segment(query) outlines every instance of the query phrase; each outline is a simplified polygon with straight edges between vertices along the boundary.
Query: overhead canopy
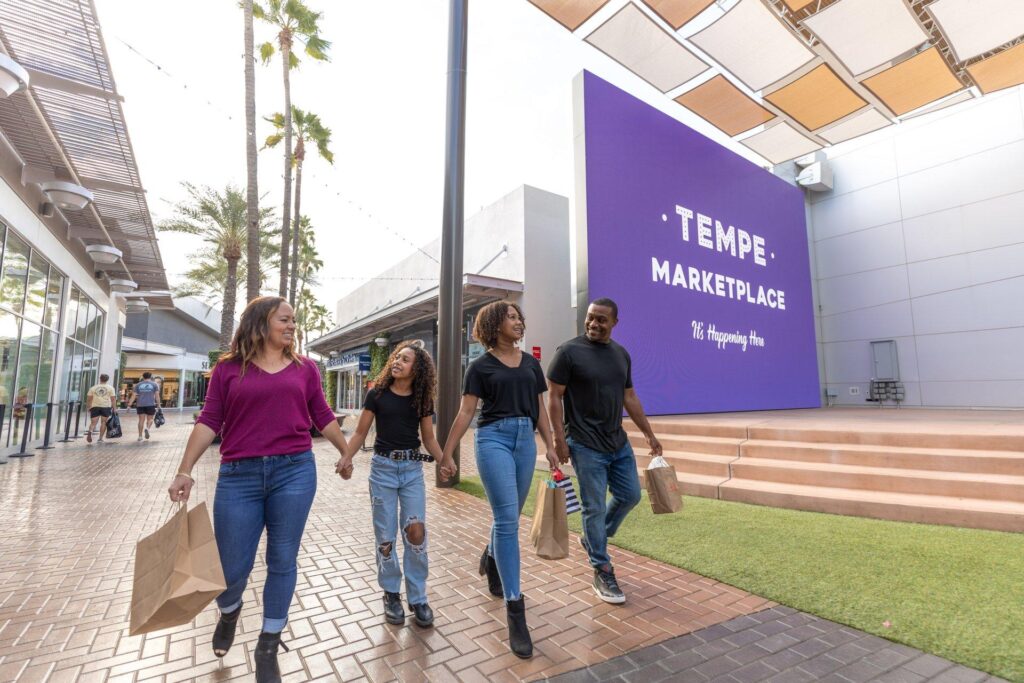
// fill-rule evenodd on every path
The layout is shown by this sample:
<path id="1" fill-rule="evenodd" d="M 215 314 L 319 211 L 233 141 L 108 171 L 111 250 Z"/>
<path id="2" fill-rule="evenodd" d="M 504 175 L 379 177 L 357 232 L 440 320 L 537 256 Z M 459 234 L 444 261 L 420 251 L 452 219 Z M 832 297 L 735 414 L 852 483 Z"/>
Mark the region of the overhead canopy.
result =
<path id="1" fill-rule="evenodd" d="M 1024 0 L 569 0 L 529 0 L 576 34 L 703 119 L 774 164 L 872 132 L 898 122 L 1024 82 Z"/>
<path id="2" fill-rule="evenodd" d="M 168 290 L 168 285 L 144 191 L 99 26 L 90 0 L 22 0 L 0 3 L 0 49 L 30 73 L 30 88 L 0 100 L 0 130 L 25 163 L 22 174 L 26 184 L 65 179 L 91 190 L 95 201 L 83 210 L 62 212 L 69 225 L 69 238 L 84 245 L 110 244 L 123 252 L 122 260 L 104 267 L 110 277 L 134 280 L 141 290 Z"/>

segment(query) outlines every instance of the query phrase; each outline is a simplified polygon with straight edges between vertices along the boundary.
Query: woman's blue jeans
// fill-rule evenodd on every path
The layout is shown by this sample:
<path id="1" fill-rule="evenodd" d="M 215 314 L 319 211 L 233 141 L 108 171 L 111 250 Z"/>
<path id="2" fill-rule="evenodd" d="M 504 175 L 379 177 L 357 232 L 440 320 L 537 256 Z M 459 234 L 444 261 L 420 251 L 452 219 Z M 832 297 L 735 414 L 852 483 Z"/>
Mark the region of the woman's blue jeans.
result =
<path id="1" fill-rule="evenodd" d="M 232 612 L 240 605 L 264 528 L 267 532 L 266 558 L 267 576 L 263 592 L 263 631 L 275 633 L 282 631 L 287 622 L 288 611 L 295 590 L 297 573 L 297 556 L 304 529 L 317 487 L 316 466 L 312 450 L 300 454 L 254 457 L 223 463 L 220 467 L 214 502 L 214 529 L 227 587 L 216 599 L 221 612 Z"/>
<path id="2" fill-rule="evenodd" d="M 427 603 L 426 582 L 428 575 L 427 536 L 425 520 L 425 490 L 422 461 L 397 461 L 375 454 L 372 459 L 369 483 L 375 539 L 379 584 L 385 592 L 399 593 L 404 569 L 408 603 L 413 604 Z M 422 544 L 412 544 L 408 537 L 408 526 L 417 523 L 423 524 Z M 402 520 L 404 550 L 402 568 L 398 565 L 396 542 L 399 518 Z"/>
<path id="3" fill-rule="evenodd" d="M 495 560 L 502 583 L 505 600 L 517 600 L 520 596 L 520 552 L 518 536 L 520 514 L 529 492 L 536 463 L 536 445 L 532 419 L 528 417 L 509 417 L 476 429 L 475 440 L 477 468 L 493 513 L 493 520 L 489 550 Z"/>

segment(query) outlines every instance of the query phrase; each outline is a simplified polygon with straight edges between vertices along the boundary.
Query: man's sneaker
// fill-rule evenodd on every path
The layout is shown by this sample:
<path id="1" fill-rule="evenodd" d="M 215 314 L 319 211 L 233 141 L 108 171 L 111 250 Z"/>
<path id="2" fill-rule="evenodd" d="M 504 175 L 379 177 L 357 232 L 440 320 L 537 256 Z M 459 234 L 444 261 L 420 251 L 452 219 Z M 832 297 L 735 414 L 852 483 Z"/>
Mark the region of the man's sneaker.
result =
<path id="1" fill-rule="evenodd" d="M 599 568 L 595 568 L 593 586 L 595 592 L 599 598 L 608 603 L 615 604 L 621 604 L 625 602 L 625 597 L 618 584 L 612 569 L 605 571 Z"/>
<path id="2" fill-rule="evenodd" d="M 137 439 L 137 442 L 141 442 L 143 441 L 143 437 L 139 436 Z"/>
<path id="3" fill-rule="evenodd" d="M 150 439 L 150 433 L 148 428 L 147 427 L 144 431 L 145 437 L 146 440 Z"/>
<path id="4" fill-rule="evenodd" d="M 93 440 L 92 437 L 91 431 L 86 431 L 86 437 L 87 443 L 91 444 Z"/>

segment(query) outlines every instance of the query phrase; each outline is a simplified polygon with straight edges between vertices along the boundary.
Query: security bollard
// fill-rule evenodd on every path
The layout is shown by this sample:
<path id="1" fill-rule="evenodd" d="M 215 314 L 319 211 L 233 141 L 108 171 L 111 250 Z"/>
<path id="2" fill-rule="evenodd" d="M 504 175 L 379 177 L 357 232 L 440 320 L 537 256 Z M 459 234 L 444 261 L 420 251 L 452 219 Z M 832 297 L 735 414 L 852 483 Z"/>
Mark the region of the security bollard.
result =
<path id="1" fill-rule="evenodd" d="M 75 432 L 73 438 L 75 439 L 80 438 L 79 433 L 80 417 L 81 413 L 82 401 L 77 401 L 76 413 L 75 418 Z"/>
<path id="2" fill-rule="evenodd" d="M 6 404 L 0 404 L 0 425 L 3 425 L 4 423 L 3 419 L 5 414 L 6 408 Z M 0 464 L 7 464 L 7 460 L 5 456 L 0 452 Z"/>
<path id="3" fill-rule="evenodd" d="M 13 457 L 31 457 L 35 454 L 26 452 L 32 417 L 33 409 L 33 404 L 27 404 L 25 407 L 25 416 L 23 424 L 22 438 L 19 452 L 10 456 Z"/>
<path id="4" fill-rule="evenodd" d="M 65 427 L 64 438 L 58 441 L 61 443 L 66 443 L 74 440 L 69 435 L 72 416 L 74 406 L 74 402 L 69 402 L 65 423 Z M 2 415 L 1 411 L 0 415 Z"/>
<path id="5" fill-rule="evenodd" d="M 51 402 L 46 403 L 46 414 L 44 430 L 44 442 L 42 446 L 37 448 L 37 450 L 46 450 L 56 448 L 50 443 L 51 425 L 54 404 Z"/>

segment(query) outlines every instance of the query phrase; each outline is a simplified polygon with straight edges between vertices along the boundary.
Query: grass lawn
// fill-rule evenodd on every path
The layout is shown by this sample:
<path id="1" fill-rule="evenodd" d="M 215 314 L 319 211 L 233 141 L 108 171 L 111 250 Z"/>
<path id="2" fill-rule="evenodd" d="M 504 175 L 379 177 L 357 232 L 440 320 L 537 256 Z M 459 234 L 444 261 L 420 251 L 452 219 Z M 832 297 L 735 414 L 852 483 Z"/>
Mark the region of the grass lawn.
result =
<path id="1" fill-rule="evenodd" d="M 764 507 L 686 496 L 683 511 L 673 515 L 653 515 L 645 492 L 643 501 L 630 515 L 612 541 L 613 545 L 710 577 L 780 603 L 905 644 L 1014 681 L 1024 681 L 1024 534 L 894 522 Z M 457 488 L 479 497 L 485 496 L 478 478 L 468 477 Z M 569 515 L 570 530 L 580 532 L 580 514 Z M 523 513 L 532 517 L 537 483 Z"/>

